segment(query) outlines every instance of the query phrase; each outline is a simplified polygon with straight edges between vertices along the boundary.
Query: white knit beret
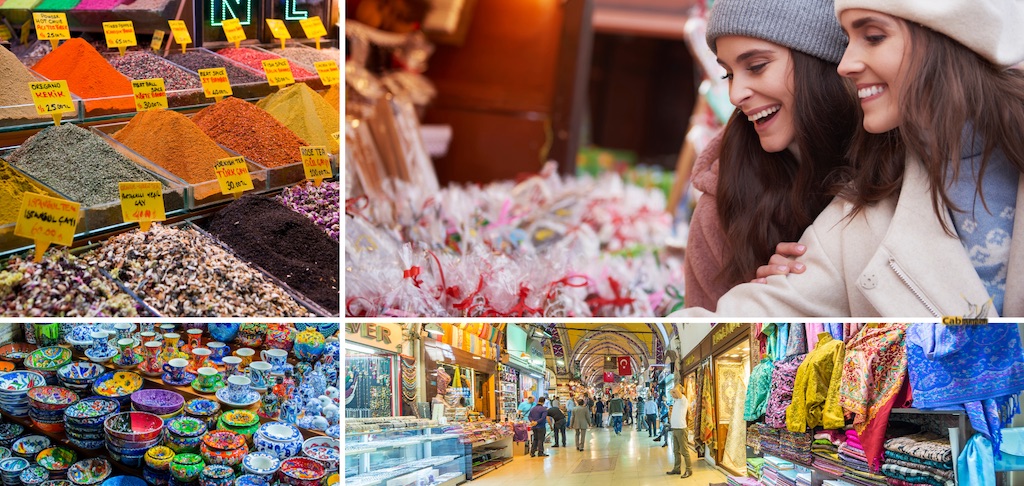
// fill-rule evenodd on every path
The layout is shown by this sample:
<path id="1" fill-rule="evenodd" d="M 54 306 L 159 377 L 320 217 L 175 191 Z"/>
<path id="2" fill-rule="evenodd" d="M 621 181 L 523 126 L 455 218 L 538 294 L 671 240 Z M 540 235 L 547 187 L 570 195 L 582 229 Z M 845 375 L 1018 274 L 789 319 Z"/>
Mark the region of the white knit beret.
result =
<path id="1" fill-rule="evenodd" d="M 886 14 L 919 24 L 952 38 L 991 62 L 1002 67 L 1009 67 L 1024 61 L 1024 1 L 1020 0 L 835 0 L 835 11 L 837 16 L 847 9 L 866 9 Z"/>

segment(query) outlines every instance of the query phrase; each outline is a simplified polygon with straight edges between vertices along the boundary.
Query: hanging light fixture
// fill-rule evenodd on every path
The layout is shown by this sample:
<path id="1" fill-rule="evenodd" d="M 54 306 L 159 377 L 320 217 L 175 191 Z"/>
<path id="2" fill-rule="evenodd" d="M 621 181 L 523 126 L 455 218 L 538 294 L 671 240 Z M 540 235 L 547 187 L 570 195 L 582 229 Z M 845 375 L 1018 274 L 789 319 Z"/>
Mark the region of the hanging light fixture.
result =
<path id="1" fill-rule="evenodd" d="M 436 323 L 429 323 L 425 325 L 424 330 L 426 332 L 430 335 L 442 335 L 444 332 L 440 325 Z"/>

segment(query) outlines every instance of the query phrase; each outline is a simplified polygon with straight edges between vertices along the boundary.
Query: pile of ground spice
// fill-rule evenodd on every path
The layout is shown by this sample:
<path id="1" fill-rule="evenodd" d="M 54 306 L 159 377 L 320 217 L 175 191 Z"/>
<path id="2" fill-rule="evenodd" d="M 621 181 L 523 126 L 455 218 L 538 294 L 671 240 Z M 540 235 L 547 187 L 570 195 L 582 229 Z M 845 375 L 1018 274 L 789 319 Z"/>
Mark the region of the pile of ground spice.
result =
<path id="1" fill-rule="evenodd" d="M 203 88 L 198 76 L 185 70 L 158 56 L 146 51 L 132 51 L 122 56 L 118 53 L 112 53 L 106 56 L 109 63 L 122 74 L 128 78 L 134 80 L 157 78 L 163 78 L 166 90 L 198 90 Z"/>
<path id="2" fill-rule="evenodd" d="M 191 120 L 204 132 L 218 143 L 266 167 L 278 167 L 294 163 L 301 163 L 300 147 L 310 145 L 301 139 L 267 112 L 238 98 L 230 97 L 205 108 L 194 115 Z"/>
<path id="3" fill-rule="evenodd" d="M 217 179 L 213 167 L 218 159 L 231 156 L 221 148 L 186 116 L 172 110 L 148 110 L 135 115 L 127 125 L 113 135 L 115 139 L 134 150 L 147 159 L 192 184 L 196 184 Z"/>
<path id="4" fill-rule="evenodd" d="M 63 124 L 59 126 L 49 126 L 27 140 L 7 157 L 8 161 L 17 168 L 74 201 L 91 206 L 120 200 L 118 182 L 156 181 L 154 177 L 117 151 L 99 136 L 72 124 Z"/>
<path id="5" fill-rule="evenodd" d="M 51 248 L 40 263 L 33 263 L 30 253 L 24 257 L 12 257 L 0 274 L 0 315 L 7 317 L 132 317 L 139 316 L 140 306 L 131 296 L 119 290 L 115 283 L 101 274 L 97 267 L 84 259 L 69 254 L 66 249 Z"/>
<path id="6" fill-rule="evenodd" d="M 333 139 L 330 134 L 340 131 L 340 114 L 320 95 L 303 83 L 298 83 L 274 93 L 258 102 L 256 106 L 268 112 L 302 139 L 313 145 L 326 146 L 331 153 L 339 153 L 339 142 Z"/>
<path id="7" fill-rule="evenodd" d="M 210 225 L 209 232 L 227 244 L 241 258 L 254 263 L 332 313 L 337 314 L 340 309 L 339 277 L 340 273 L 340 259 L 337 242 L 329 237 L 321 228 L 305 217 L 289 209 L 272 197 L 260 195 L 246 195 L 217 212 Z"/>
<path id="8" fill-rule="evenodd" d="M 42 0 L 34 10 L 44 12 L 52 12 L 56 11 L 60 12 L 74 9 L 80 2 L 80 0 Z"/>
<path id="9" fill-rule="evenodd" d="M 4 87 L 0 92 L 0 126 L 6 126 L 34 122 L 45 121 L 38 114 L 34 105 L 28 83 L 38 81 L 18 59 L 15 55 L 0 45 L 0 82 Z"/>
<path id="10" fill-rule="evenodd" d="M 122 282 L 162 315 L 177 317 L 274 317 L 311 316 L 310 312 L 299 304 L 280 286 L 194 229 L 169 227 L 156 223 L 147 232 L 133 231 L 122 233 L 109 239 L 99 248 L 84 256 L 90 265 L 105 269 Z M 333 252 L 338 253 L 336 243 Z"/>
<path id="11" fill-rule="evenodd" d="M 266 78 L 262 75 L 236 65 L 218 56 L 206 52 L 193 50 L 189 50 L 184 53 L 178 51 L 174 51 L 165 56 L 168 60 L 185 68 L 197 72 L 201 69 L 220 68 L 225 68 L 231 85 L 240 84 L 266 82 Z"/>
<path id="12" fill-rule="evenodd" d="M 33 192 L 40 194 L 49 194 L 30 179 L 15 170 L 5 161 L 0 158 L 0 225 L 12 224 L 16 221 L 24 193 Z"/>
<path id="13" fill-rule="evenodd" d="M 262 61 L 265 60 L 280 59 L 280 56 L 261 51 L 242 47 L 244 48 L 227 48 L 216 51 L 218 54 L 240 63 L 260 72 L 264 72 Z M 318 76 L 301 67 L 295 62 L 289 61 L 293 76 L 296 80 L 312 78 Z"/>
<path id="14" fill-rule="evenodd" d="M 109 11 L 122 4 L 123 0 L 80 0 L 80 3 L 73 9 L 77 11 L 83 10 L 88 11 Z"/>
<path id="15" fill-rule="evenodd" d="M 335 84 L 322 94 L 324 98 L 328 103 L 335 111 L 335 112 L 340 114 L 340 88 L 338 84 Z"/>
<path id="16" fill-rule="evenodd" d="M 131 81 L 111 66 L 101 54 L 87 42 L 80 38 L 73 38 L 66 41 L 35 64 L 33 70 L 50 79 L 66 80 L 72 92 L 85 99 L 116 97 L 109 99 L 86 101 L 86 111 L 131 111 L 135 110 Z"/>
<path id="17" fill-rule="evenodd" d="M 312 68 L 316 62 L 329 60 L 340 61 L 340 50 L 332 48 L 317 49 L 304 47 L 287 47 L 283 49 L 279 48 L 271 49 L 273 53 Z"/>
<path id="18" fill-rule="evenodd" d="M 163 13 L 172 0 L 127 0 L 113 8 L 114 11 L 130 10 L 131 11 L 146 11 Z"/>

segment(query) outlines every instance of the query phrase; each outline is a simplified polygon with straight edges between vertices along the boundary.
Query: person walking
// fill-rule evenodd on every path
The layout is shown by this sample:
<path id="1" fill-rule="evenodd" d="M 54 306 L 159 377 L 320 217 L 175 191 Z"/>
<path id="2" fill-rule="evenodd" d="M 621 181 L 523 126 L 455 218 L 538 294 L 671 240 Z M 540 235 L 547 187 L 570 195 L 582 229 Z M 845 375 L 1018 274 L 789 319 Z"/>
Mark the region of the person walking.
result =
<path id="1" fill-rule="evenodd" d="M 624 402 L 624 410 L 623 419 L 625 425 L 632 425 L 633 421 L 633 405 L 632 400 L 626 399 Z"/>
<path id="2" fill-rule="evenodd" d="M 585 406 L 585 403 L 582 399 L 577 402 L 576 409 L 572 410 L 572 419 L 568 424 L 575 432 L 574 441 L 577 449 L 583 452 L 585 442 L 587 429 L 592 426 L 590 410 Z"/>
<path id="3" fill-rule="evenodd" d="M 644 412 L 646 419 L 646 424 L 649 437 L 654 437 L 654 429 L 656 424 L 657 404 L 653 396 L 648 396 L 644 404 Z"/>
<path id="4" fill-rule="evenodd" d="M 595 405 L 595 411 L 594 422 L 596 423 L 596 427 L 603 427 L 603 417 L 605 410 L 605 405 L 604 401 L 599 397 Z"/>
<path id="5" fill-rule="evenodd" d="M 614 394 L 608 405 L 608 412 L 611 418 L 614 431 L 616 435 L 621 435 L 623 420 L 623 415 L 624 409 L 623 400 Z"/>
<path id="6" fill-rule="evenodd" d="M 569 395 L 567 399 L 566 407 L 565 407 L 567 415 L 567 423 L 571 421 L 573 411 L 576 406 L 576 402 L 573 396 Z"/>
<path id="7" fill-rule="evenodd" d="M 557 402 L 557 400 L 552 400 L 552 406 L 548 410 L 548 419 L 551 424 L 553 433 L 554 441 L 553 448 L 559 447 L 559 437 L 561 437 L 561 447 L 567 447 L 566 436 L 566 417 L 565 413 Z"/>
<path id="8" fill-rule="evenodd" d="M 636 413 L 634 424 L 638 431 L 642 431 L 645 423 L 644 418 L 644 408 L 642 399 L 638 397 L 635 404 L 635 415 Z"/>
<path id="9" fill-rule="evenodd" d="M 666 440 L 661 447 L 666 447 L 667 445 L 669 426 L 668 422 L 669 414 L 669 408 L 664 398 L 659 398 L 658 403 L 658 415 L 660 426 L 658 429 L 658 433 L 655 439 L 655 442 Z"/>
<path id="10" fill-rule="evenodd" d="M 680 474 L 681 458 L 685 464 L 685 471 L 681 473 L 681 478 L 686 478 L 692 475 L 691 466 L 691 461 L 688 448 L 688 432 L 686 420 L 687 412 L 689 405 L 688 400 L 682 391 L 682 387 L 678 385 L 669 393 L 673 400 L 670 410 L 671 436 L 672 437 L 674 453 L 674 467 L 672 471 L 666 472 L 666 474 L 671 475 Z"/>
<path id="11" fill-rule="evenodd" d="M 533 457 L 537 456 L 544 457 L 548 455 L 544 453 L 543 446 L 544 440 L 546 433 L 548 410 L 544 405 L 545 397 L 541 397 L 537 400 L 537 404 L 529 411 L 529 418 L 532 430 L 533 438 L 530 455 Z"/>

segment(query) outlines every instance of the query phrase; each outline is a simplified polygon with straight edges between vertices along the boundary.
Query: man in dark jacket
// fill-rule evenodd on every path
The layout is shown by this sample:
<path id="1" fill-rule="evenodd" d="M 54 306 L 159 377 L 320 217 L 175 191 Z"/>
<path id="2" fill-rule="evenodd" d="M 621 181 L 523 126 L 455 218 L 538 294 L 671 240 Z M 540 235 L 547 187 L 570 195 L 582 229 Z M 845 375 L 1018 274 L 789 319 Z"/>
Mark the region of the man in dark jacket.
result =
<path id="1" fill-rule="evenodd" d="M 620 435 L 621 433 L 623 420 L 624 406 L 622 399 L 615 395 L 611 399 L 608 404 L 608 410 L 615 434 Z"/>
<path id="2" fill-rule="evenodd" d="M 604 401 L 600 398 L 598 398 L 595 407 L 594 423 L 596 423 L 596 427 L 603 427 L 603 415 L 605 411 L 605 405 Z"/>
<path id="3" fill-rule="evenodd" d="M 541 397 L 537 399 L 537 403 L 530 411 L 528 416 L 532 427 L 531 431 L 533 438 L 531 452 L 531 457 L 539 456 L 544 457 L 548 456 L 543 449 L 543 445 L 546 432 L 548 410 L 544 405 L 545 401 L 545 397 Z"/>
<path id="4" fill-rule="evenodd" d="M 555 448 L 559 447 L 559 436 L 561 436 L 561 441 L 562 447 L 567 446 L 566 437 L 566 424 L 567 422 L 565 413 L 560 408 L 553 400 L 552 405 L 548 410 L 547 418 L 551 422 L 554 439 L 553 447 Z"/>

